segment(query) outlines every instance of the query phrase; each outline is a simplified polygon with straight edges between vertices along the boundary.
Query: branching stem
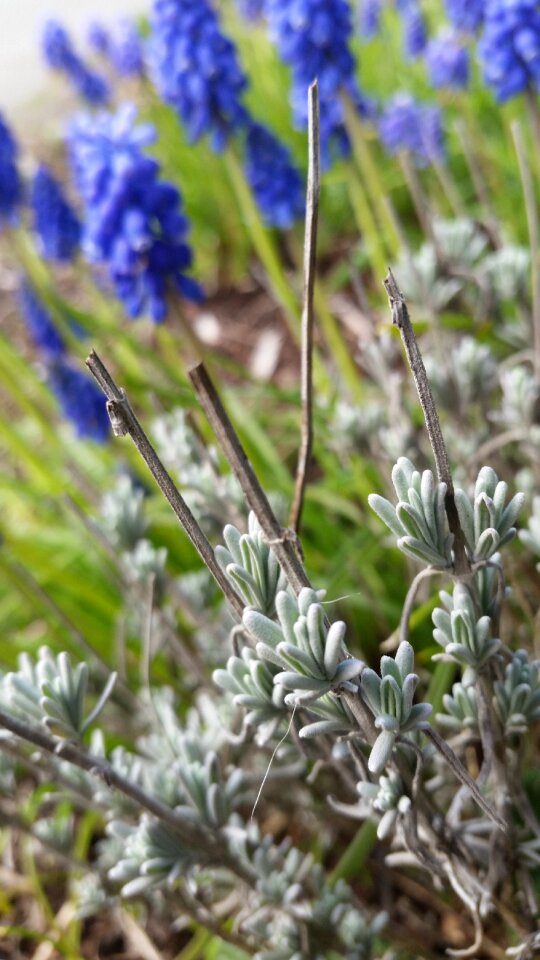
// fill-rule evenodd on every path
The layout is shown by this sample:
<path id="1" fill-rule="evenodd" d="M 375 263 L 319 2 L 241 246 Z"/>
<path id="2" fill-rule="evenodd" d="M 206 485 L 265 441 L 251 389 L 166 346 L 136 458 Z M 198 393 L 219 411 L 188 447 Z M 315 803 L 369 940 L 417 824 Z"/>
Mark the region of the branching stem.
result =
<path id="1" fill-rule="evenodd" d="M 200 364 L 189 371 L 191 381 L 221 449 L 239 482 L 249 507 L 254 512 L 267 540 L 271 544 L 278 560 L 296 594 L 303 588 L 311 585 L 303 565 L 298 555 L 293 539 L 282 529 L 258 480 L 213 383 L 204 365 Z"/>
<path id="2" fill-rule="evenodd" d="M 60 740 L 38 727 L 28 723 L 0 709 L 0 727 L 10 731 L 14 735 L 48 753 L 65 760 L 77 767 L 103 780 L 108 786 L 116 789 L 135 802 L 137 806 L 147 811 L 159 820 L 169 825 L 191 849 L 196 848 L 202 857 L 209 862 L 222 863 L 249 883 L 254 879 L 245 868 L 232 861 L 220 839 L 182 816 L 166 804 L 120 773 L 103 758 L 92 754 L 73 742 Z"/>
<path id="3" fill-rule="evenodd" d="M 470 566 L 465 547 L 465 540 L 459 518 L 455 501 L 453 482 L 445 444 L 440 425 L 439 418 L 420 350 L 413 329 L 406 303 L 390 269 L 384 283 L 389 299 L 393 322 L 399 329 L 424 415 L 427 430 L 435 461 L 439 481 L 446 484 L 445 506 L 449 527 L 454 539 L 454 574 L 463 579 L 470 578 Z"/>
<path id="4" fill-rule="evenodd" d="M 492 808 L 483 796 L 475 782 L 454 752 L 442 737 L 432 728 L 432 727 L 428 726 L 422 730 L 426 737 L 431 741 L 447 762 L 461 783 L 468 788 L 472 796 L 478 805 L 487 816 L 503 831 L 507 831 L 507 824 Z"/>
<path id="5" fill-rule="evenodd" d="M 244 605 L 216 561 L 213 549 L 161 461 L 132 409 L 125 391 L 117 386 L 108 370 L 93 350 L 85 363 L 107 397 L 107 407 L 115 435 L 120 436 L 129 434 L 157 483 L 179 520 L 183 528 L 236 614 L 241 618 L 243 613 Z"/>

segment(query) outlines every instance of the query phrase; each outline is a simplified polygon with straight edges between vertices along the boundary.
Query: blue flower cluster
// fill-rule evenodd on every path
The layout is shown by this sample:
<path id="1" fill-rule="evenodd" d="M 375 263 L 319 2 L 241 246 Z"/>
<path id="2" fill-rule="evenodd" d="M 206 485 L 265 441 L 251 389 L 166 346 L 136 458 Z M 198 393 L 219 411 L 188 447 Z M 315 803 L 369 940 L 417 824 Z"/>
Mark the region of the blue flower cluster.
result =
<path id="1" fill-rule="evenodd" d="M 237 6 L 240 13 L 244 18 L 251 22 L 256 22 L 262 19 L 264 12 L 265 0 L 237 0 Z"/>
<path id="2" fill-rule="evenodd" d="M 405 55 L 410 59 L 414 59 L 424 52 L 427 42 L 427 33 L 424 18 L 421 10 L 417 2 L 408 1 L 402 11 L 403 29 L 403 44 Z"/>
<path id="3" fill-rule="evenodd" d="M 30 335 L 36 346 L 48 356 L 57 357 L 65 354 L 65 344 L 57 330 L 49 313 L 42 301 L 37 297 L 32 287 L 27 281 L 23 281 L 20 287 L 18 296 L 20 309 Z"/>
<path id="4" fill-rule="evenodd" d="M 387 151 L 392 155 L 405 151 L 409 152 L 419 166 L 425 165 L 444 158 L 444 138 L 441 114 L 436 106 L 418 103 L 410 94 L 401 93 L 396 95 L 387 103 L 379 121 L 379 131 L 382 142 Z"/>
<path id="5" fill-rule="evenodd" d="M 33 341 L 42 354 L 48 382 L 58 401 L 63 415 L 73 424 L 77 437 L 92 439 L 98 442 L 105 442 L 109 433 L 109 423 L 105 399 L 101 391 L 88 376 L 76 368 L 67 357 L 65 343 L 56 328 L 49 312 L 28 282 L 24 279 L 19 289 L 19 306 L 28 331 Z"/>
<path id="6" fill-rule="evenodd" d="M 448 88 L 457 90 L 466 88 L 469 80 L 469 51 L 460 40 L 456 33 L 451 30 L 443 30 L 429 41 L 425 53 L 425 58 L 429 79 L 434 88 Z"/>
<path id="7" fill-rule="evenodd" d="M 163 99 L 177 110 L 192 142 L 208 134 L 214 149 L 221 150 L 232 133 L 244 126 L 247 120 L 247 111 L 240 100 L 248 82 L 239 65 L 234 45 L 222 34 L 217 15 L 208 0 L 154 0 L 151 18 L 151 35 L 148 47 L 151 76 L 156 87 Z"/>
<path id="8" fill-rule="evenodd" d="M 116 31 L 111 40 L 109 55 L 112 66 L 120 76 L 129 77 L 140 76 L 144 75 L 144 62 L 143 51 L 140 34 L 134 22 L 128 19 L 123 19 L 119 23 Z"/>
<path id="9" fill-rule="evenodd" d="M 101 105 L 108 102 L 110 95 L 109 87 L 105 79 L 88 67 L 75 51 L 67 31 L 57 21 L 51 20 L 46 23 L 42 39 L 43 52 L 47 64 L 52 68 L 66 74 L 79 95 L 92 104 Z"/>
<path id="10" fill-rule="evenodd" d="M 155 140 L 155 129 L 149 125 L 135 126 L 136 108 L 128 103 L 115 114 L 104 113 L 96 117 L 82 116 L 71 125 L 68 141 L 75 181 L 85 203 L 86 215 L 83 236 L 83 249 L 90 262 L 105 265 L 115 290 L 129 316 L 135 318 L 148 311 L 154 322 L 162 322 L 167 312 L 167 294 L 173 287 L 190 300 L 201 301 L 202 290 L 186 273 L 192 263 L 192 252 L 187 242 L 188 222 L 181 209 L 181 198 L 176 186 L 159 181 L 160 168 L 158 162 L 144 155 L 142 148 Z"/>
<path id="11" fill-rule="evenodd" d="M 87 36 L 88 42 L 95 52 L 109 61 L 113 68 L 119 75 L 124 77 L 139 76 L 144 75 L 144 65 L 143 48 L 139 32 L 134 22 L 128 19 L 122 19 L 112 34 L 102 23 L 96 21 L 90 24 Z"/>
<path id="12" fill-rule="evenodd" d="M 57 399 L 63 414 L 73 424 L 77 438 L 93 439 L 101 444 L 107 440 L 109 433 L 109 421 L 104 394 L 90 377 L 78 369 L 64 357 L 56 357 L 47 366 L 47 376 L 49 384 Z"/>
<path id="13" fill-rule="evenodd" d="M 486 5 L 486 0 L 445 0 L 445 11 L 449 21 L 455 29 L 465 33 L 475 33 L 483 23 Z"/>
<path id="14" fill-rule="evenodd" d="M 107 57 L 109 54 L 111 43 L 111 38 L 108 30 L 100 21 L 92 21 L 88 27 L 87 40 L 91 48 L 99 55 Z"/>
<path id="15" fill-rule="evenodd" d="M 301 177 L 291 160 L 290 153 L 267 128 L 257 123 L 251 123 L 246 138 L 245 168 L 246 176 L 267 225 L 284 229 L 289 228 L 297 218 L 304 214 L 304 190 Z"/>
<path id="16" fill-rule="evenodd" d="M 81 230 L 81 225 L 74 211 L 68 202 L 59 183 L 45 166 L 41 166 L 36 173 L 32 185 L 30 199 L 33 215 L 33 227 L 38 236 L 42 254 L 46 258 L 65 262 L 71 260 L 76 253 L 79 245 Z"/>
<path id="17" fill-rule="evenodd" d="M 272 40 L 276 45 L 283 60 L 292 69 L 292 85 L 291 100 L 296 124 L 306 127 L 308 117 L 307 98 L 308 87 L 317 77 L 319 84 L 321 127 L 321 149 L 323 161 L 327 164 L 332 147 L 342 153 L 348 150 L 348 140 L 345 132 L 343 111 L 339 96 L 341 91 L 347 91 L 360 111 L 365 112 L 367 107 L 357 88 L 355 78 L 355 62 L 349 47 L 352 31 L 351 11 L 347 0 L 267 0 L 265 8 Z"/>
<path id="18" fill-rule="evenodd" d="M 17 209 L 22 200 L 22 186 L 17 167 L 18 148 L 15 139 L 0 113 L 0 228 L 3 222 L 8 223 L 14 222 Z"/>
<path id="19" fill-rule="evenodd" d="M 537 0 L 487 0 L 483 33 L 478 44 L 478 53 L 484 68 L 484 80 L 495 91 L 497 102 L 503 102 L 528 89 L 540 90 L 540 6 Z"/>
<path id="20" fill-rule="evenodd" d="M 374 37 L 379 32 L 383 4 L 381 0 L 361 0 L 359 11 L 358 27 L 360 34 L 364 39 L 368 40 Z"/>

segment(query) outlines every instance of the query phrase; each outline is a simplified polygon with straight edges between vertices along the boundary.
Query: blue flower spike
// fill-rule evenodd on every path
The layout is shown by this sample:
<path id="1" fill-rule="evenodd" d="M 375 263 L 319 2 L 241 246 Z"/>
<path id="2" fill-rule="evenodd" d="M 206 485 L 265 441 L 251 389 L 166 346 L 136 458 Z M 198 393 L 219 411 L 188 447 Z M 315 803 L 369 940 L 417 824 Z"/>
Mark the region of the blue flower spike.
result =
<path id="1" fill-rule="evenodd" d="M 540 10 L 536 0 L 491 0 L 485 7 L 484 29 L 478 44 L 478 54 L 484 69 L 484 81 L 493 89 L 497 102 L 502 103 L 528 90 L 540 92 Z"/>
<path id="2" fill-rule="evenodd" d="M 294 3 L 284 0 L 267 0 L 265 11 L 269 26 L 270 38 L 277 48 L 283 61 L 292 69 L 291 101 L 295 123 L 302 129 L 307 128 L 308 118 L 307 97 L 309 87 L 315 78 L 319 83 L 321 154 L 323 164 L 328 166 L 333 153 L 344 155 L 349 154 L 350 146 L 344 123 L 345 119 L 340 96 L 345 91 L 359 112 L 365 115 L 368 111 L 367 103 L 360 93 L 355 79 L 356 64 L 350 48 L 353 30 L 350 4 L 344 0 L 298 0 Z"/>
<path id="3" fill-rule="evenodd" d="M 82 249 L 89 261 L 106 268 L 116 294 L 122 302 L 129 317 L 136 318 L 147 312 L 156 324 L 162 322 L 167 314 L 167 299 L 173 289 L 188 299 L 199 303 L 203 296 L 201 288 L 187 273 L 193 262 L 193 253 L 187 241 L 189 225 L 183 212 L 181 195 L 175 185 L 160 180 L 160 167 L 157 161 L 145 155 L 141 149 L 155 140 L 155 129 L 149 124 L 136 124 L 136 108 L 125 103 L 116 114 L 103 113 L 97 116 L 81 116 L 72 124 L 69 134 L 70 157 L 76 183 L 86 207 Z"/>
<path id="4" fill-rule="evenodd" d="M 46 166 L 40 166 L 33 180 L 30 197 L 33 219 L 33 226 L 38 238 L 43 256 L 48 259 L 67 262 L 73 259 L 78 249 L 81 231 L 81 227 L 78 217 L 66 198 L 60 184 Z"/>
<path id="5" fill-rule="evenodd" d="M 234 45 L 222 32 L 218 16 L 208 0 L 154 0 L 150 21 L 151 31 L 148 48 L 151 78 L 161 97 L 176 109 L 191 141 L 195 142 L 204 136 L 209 136 L 212 147 L 218 151 L 224 148 L 230 136 L 246 124 L 247 112 L 241 101 L 248 82 L 240 66 Z"/>
<path id="6" fill-rule="evenodd" d="M 251 123 L 246 138 L 245 171 L 247 179 L 267 226 L 289 229 L 297 219 L 303 216 L 305 205 L 305 192 L 301 176 L 292 162 L 290 153 L 268 129 L 259 123 Z"/>
<path id="7" fill-rule="evenodd" d="M 106 104 L 110 98 L 109 86 L 103 77 L 87 66 L 75 50 L 69 35 L 63 26 L 57 20 L 48 20 L 43 31 L 42 42 L 43 55 L 48 66 L 60 73 L 64 73 L 79 96 L 96 106 Z"/>
<path id="8" fill-rule="evenodd" d="M 61 357 L 65 352 L 65 345 L 55 326 L 48 310 L 38 297 L 29 283 L 25 280 L 20 286 L 18 298 L 22 315 L 31 338 L 35 345 L 49 357 Z"/>
<path id="9" fill-rule="evenodd" d="M 104 395 L 91 378 L 62 357 L 56 357 L 48 366 L 48 382 L 60 405 L 63 415 L 73 424 L 77 438 L 90 439 L 103 444 L 109 436 L 109 420 Z"/>
<path id="10" fill-rule="evenodd" d="M 11 225 L 15 222 L 18 208 L 22 201 L 22 185 L 17 166 L 18 150 L 17 144 L 10 130 L 1 113 L 0 114 L 0 228 L 5 224 Z"/>

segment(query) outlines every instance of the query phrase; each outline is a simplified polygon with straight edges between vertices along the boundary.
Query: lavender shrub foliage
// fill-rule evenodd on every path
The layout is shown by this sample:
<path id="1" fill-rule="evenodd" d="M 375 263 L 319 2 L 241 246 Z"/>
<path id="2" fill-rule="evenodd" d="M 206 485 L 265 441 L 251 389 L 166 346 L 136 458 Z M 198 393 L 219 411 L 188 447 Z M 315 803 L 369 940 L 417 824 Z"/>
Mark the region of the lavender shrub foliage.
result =
<path id="1" fill-rule="evenodd" d="M 322 869 L 287 840 L 277 843 L 263 834 L 247 812 L 261 801 L 257 790 L 263 776 L 270 801 L 278 803 L 282 777 L 295 783 L 322 764 L 341 771 L 342 785 L 325 796 L 305 796 L 307 804 L 326 802 L 331 813 L 376 821 L 378 839 L 389 845 L 389 863 L 401 856 L 454 892 L 481 930 L 499 888 L 515 871 L 529 870 L 536 839 L 519 781 L 520 750 L 540 714 L 540 664 L 521 649 L 514 653 L 501 634 L 501 611 L 505 602 L 503 554 L 514 537 L 524 495 L 512 495 L 491 467 L 481 467 L 474 487 L 455 490 L 467 564 L 465 574 L 457 570 L 454 538 L 447 511 L 447 485 L 401 456 L 392 472 L 395 500 L 373 493 L 369 503 L 407 555 L 427 573 L 444 577 L 449 586 L 433 613 L 435 659 L 452 661 L 459 677 L 442 699 L 443 710 L 433 717 L 414 649 L 408 638 L 408 611 L 395 652 L 371 667 L 347 649 L 345 621 L 328 619 L 321 590 L 292 588 L 254 515 L 226 528 L 215 558 L 245 607 L 242 619 L 229 620 L 236 652 L 213 673 L 221 697 L 202 692 L 182 722 L 172 690 L 141 691 L 136 740 L 132 748 L 108 747 L 107 726 L 97 718 L 114 709 L 114 676 L 101 686 L 93 710 L 85 706 L 88 669 L 43 648 L 36 663 L 22 654 L 18 669 L 0 680 L 0 709 L 52 732 L 49 767 L 74 796 L 91 797 L 108 822 L 89 881 L 76 887 L 80 913 L 85 917 L 123 899 L 137 899 L 154 911 L 169 897 L 214 922 L 220 901 L 229 896 L 235 941 L 260 960 L 285 957 L 362 960 L 375 956 L 385 935 L 385 914 L 367 914 L 343 879 L 331 886 Z M 182 579 L 167 572 L 166 550 L 157 550 L 149 539 L 144 492 L 124 477 L 102 505 L 102 534 L 113 545 L 128 588 L 132 615 L 143 614 L 145 586 L 152 582 L 156 600 L 155 627 L 157 642 L 171 634 L 171 598 L 182 603 Z M 199 441 L 182 418 L 157 425 L 165 450 L 183 466 L 190 451 L 194 468 L 200 459 Z M 476 783 L 466 769 L 464 752 L 473 742 L 483 758 Z M 86 760 L 86 772 L 63 759 L 64 745 L 75 743 Z M 521 536 L 527 545 L 538 550 L 535 518 Z M 470 375 L 490 360 L 480 349 Z M 511 843 L 514 859 L 509 863 L 505 843 Z M 163 805 L 157 813 L 152 798 Z"/>
<path id="2" fill-rule="evenodd" d="M 193 514 L 216 539 L 215 561 L 243 610 L 229 611 L 207 571 L 170 572 L 167 548 L 156 544 L 144 488 L 128 473 L 108 492 L 94 521 L 123 590 L 126 633 L 141 640 L 141 687 L 134 693 L 116 676 L 43 646 L 35 659 L 22 653 L 16 669 L 0 677 L 2 740 L 20 754 L 0 756 L 0 788 L 11 799 L 17 786 L 19 759 L 48 785 L 49 802 L 98 811 L 103 827 L 88 876 L 71 885 L 81 919 L 133 899 L 155 916 L 174 909 L 258 960 L 366 960 L 382 956 L 390 940 L 385 914 L 360 903 L 358 876 L 327 875 L 336 817 L 373 822 L 388 869 L 400 865 L 426 876 L 469 915 L 473 941 L 466 955 L 478 953 L 485 925 L 504 897 L 507 917 L 519 916 L 508 950 L 522 958 L 534 955 L 534 876 L 540 864 L 540 829 L 523 782 L 522 761 L 540 715 L 540 662 L 513 641 L 504 616 L 508 599 L 505 562 L 526 499 L 479 458 L 477 433 L 444 425 L 448 448 L 457 464 L 451 483 L 416 465 L 426 457 L 402 399 L 403 379 L 392 338 L 381 337 L 365 348 L 363 361 L 380 396 L 360 410 L 337 404 L 334 443 L 353 442 L 381 463 L 395 457 L 391 489 L 370 495 L 369 504 L 415 572 L 397 629 L 378 662 L 357 647 L 347 623 L 334 616 L 323 589 L 291 583 L 256 515 L 248 512 L 237 483 L 181 410 L 162 415 L 153 427 L 155 443 Z M 105 272 L 130 317 L 148 312 L 156 323 L 164 318 L 171 289 L 197 300 L 201 292 L 188 274 L 193 259 L 180 194 L 145 152 L 155 133 L 127 108 L 77 119 L 70 131 L 71 166 L 84 207 L 82 247 L 89 260 Z M 164 100 L 176 108 L 192 140 L 208 135 L 217 150 L 241 134 L 246 176 L 268 225 L 287 230 L 303 209 L 302 183 L 288 153 L 267 128 L 251 120 L 242 102 L 247 80 L 212 8 L 200 0 L 154 0 L 150 70 Z M 503 240 L 494 250 L 482 225 L 465 217 L 449 222 L 433 218 L 432 233 L 403 269 L 412 299 L 436 317 L 453 301 L 474 312 L 482 296 L 522 302 L 529 253 Z M 292 100 L 298 123 L 305 123 L 305 89 L 317 73 L 321 88 L 324 150 L 348 149 L 342 94 L 359 106 L 350 42 L 350 10 L 345 3 L 265 0 L 271 35 L 292 70 Z M 490 346 L 463 336 L 439 363 L 426 361 L 438 405 L 479 412 L 488 442 L 491 423 L 538 438 L 538 382 L 526 359 L 503 369 Z M 501 100 L 537 87 L 536 5 L 490 0 L 485 9 L 447 2 L 448 16 L 459 33 L 481 29 L 487 79 Z M 22 310 L 52 389 L 79 435 L 103 442 L 110 431 L 103 396 L 70 358 L 50 311 L 26 279 L 21 286 Z M 388 153 L 408 152 L 420 166 L 445 158 L 439 110 L 401 93 L 383 107 L 378 130 Z M 41 170 L 32 189 L 34 228 L 46 257 L 67 261 L 78 248 L 79 222 L 53 179 Z M 106 86 L 78 59 L 65 32 L 53 23 L 44 37 L 49 63 L 67 73 L 84 97 L 97 104 L 108 96 Z M 465 46 L 434 38 L 424 53 L 432 86 L 465 87 L 468 67 Z M 15 141 L 0 121 L 0 215 L 13 224 L 22 198 Z M 302 838 L 274 840 L 259 813 L 278 808 L 290 817 L 293 805 L 299 824 L 317 824 L 321 850 L 306 855 Z M 434 577 L 443 582 L 432 615 L 429 646 L 416 651 L 412 643 L 412 611 L 420 589 Z M 24 825 L 36 840 L 59 852 L 74 839 L 74 818 Z M 182 667 L 178 688 L 150 684 L 151 658 L 170 648 Z M 518 534 L 523 548 L 540 557 L 540 501 L 535 498 L 527 527 Z M 141 74 L 140 49 L 129 31 L 116 66 L 119 73 Z M 424 47 L 420 9 L 408 3 L 410 53 L 417 56 Z M 433 711 L 428 688 L 449 664 L 453 674 Z M 115 63 L 113 40 L 94 28 L 92 46 Z M 129 718 L 130 746 L 119 745 L 116 731 Z M 225 506 L 231 520 L 221 533 Z"/>

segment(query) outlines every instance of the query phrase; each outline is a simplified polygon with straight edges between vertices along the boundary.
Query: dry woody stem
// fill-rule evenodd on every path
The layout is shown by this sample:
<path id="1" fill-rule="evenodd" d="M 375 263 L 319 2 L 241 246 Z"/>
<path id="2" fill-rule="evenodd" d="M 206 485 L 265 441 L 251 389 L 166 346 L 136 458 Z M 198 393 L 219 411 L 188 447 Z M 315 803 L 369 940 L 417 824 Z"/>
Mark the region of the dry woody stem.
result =
<path id="1" fill-rule="evenodd" d="M 224 842 L 192 822 L 187 823 L 183 817 L 156 797 L 148 793 L 136 783 L 121 774 L 103 758 L 92 754 L 73 742 L 59 740 L 38 727 L 27 723 L 11 715 L 0 709 L 0 727 L 44 751 L 66 760 L 75 766 L 103 780 L 108 786 L 116 789 L 129 798 L 137 805 L 171 827 L 188 846 L 197 847 L 200 853 L 210 862 L 221 862 L 230 867 L 238 874 L 240 869 L 238 864 L 232 865 L 226 851 Z M 246 873 L 243 878 L 249 882 L 253 878 Z"/>
<path id="2" fill-rule="evenodd" d="M 221 449 L 239 482 L 249 507 L 255 514 L 267 541 L 271 545 L 280 564 L 296 594 L 303 588 L 311 585 L 293 539 L 289 533 L 281 527 L 259 482 L 236 433 L 213 383 L 203 364 L 199 364 L 188 372 L 201 404 Z"/>
<path id="3" fill-rule="evenodd" d="M 301 329 L 301 390 L 302 408 L 301 441 L 296 476 L 295 488 L 289 523 L 291 528 L 297 533 L 299 532 L 308 470 L 312 454 L 313 436 L 313 339 L 314 317 L 313 305 L 316 271 L 316 256 L 319 198 L 320 194 L 320 131 L 318 86 L 316 81 L 310 86 L 308 96 L 309 152 L 304 249 L 304 287 Z"/>
<path id="4" fill-rule="evenodd" d="M 129 434 L 161 490 L 174 511 L 186 533 L 237 615 L 241 618 L 244 606 L 216 561 L 212 547 L 188 507 L 150 442 L 132 409 L 124 390 L 117 386 L 106 367 L 96 353 L 92 351 L 86 362 L 89 369 L 107 397 L 107 407 L 115 435 L 120 436 Z"/>
<path id="5" fill-rule="evenodd" d="M 392 313 L 392 321 L 398 327 L 415 384 L 422 409 L 430 442 L 433 452 L 439 481 L 446 484 L 445 506 L 449 527 L 454 539 L 455 575 L 466 579 L 470 574 L 470 567 L 465 548 L 465 541 L 456 506 L 453 483 L 446 449 L 435 404 L 424 364 L 413 329 L 406 303 L 390 269 L 384 283 L 388 296 Z"/>

